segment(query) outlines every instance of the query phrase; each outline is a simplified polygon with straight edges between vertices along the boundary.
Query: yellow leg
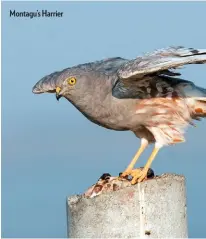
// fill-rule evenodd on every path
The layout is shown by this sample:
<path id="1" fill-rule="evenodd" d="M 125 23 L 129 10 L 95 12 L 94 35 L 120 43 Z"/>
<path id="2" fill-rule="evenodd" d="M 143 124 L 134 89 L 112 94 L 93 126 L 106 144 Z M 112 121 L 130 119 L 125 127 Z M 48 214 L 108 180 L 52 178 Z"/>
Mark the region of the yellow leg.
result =
<path id="1" fill-rule="evenodd" d="M 139 149 L 136 153 L 134 157 L 131 162 L 127 168 L 121 175 L 121 177 L 123 177 L 127 176 L 131 174 L 132 170 L 134 167 L 138 159 L 148 145 L 148 141 L 146 139 L 142 139 L 141 141 L 141 145 Z"/>
<path id="2" fill-rule="evenodd" d="M 161 147 L 162 146 L 157 145 L 159 146 L 155 145 L 155 147 L 144 168 L 141 172 L 137 171 L 138 172 L 134 175 L 133 176 L 132 182 L 130 183 L 135 184 L 138 182 L 140 182 L 144 180 L 147 175 L 148 170 L 150 167 L 152 163 L 155 158 Z"/>

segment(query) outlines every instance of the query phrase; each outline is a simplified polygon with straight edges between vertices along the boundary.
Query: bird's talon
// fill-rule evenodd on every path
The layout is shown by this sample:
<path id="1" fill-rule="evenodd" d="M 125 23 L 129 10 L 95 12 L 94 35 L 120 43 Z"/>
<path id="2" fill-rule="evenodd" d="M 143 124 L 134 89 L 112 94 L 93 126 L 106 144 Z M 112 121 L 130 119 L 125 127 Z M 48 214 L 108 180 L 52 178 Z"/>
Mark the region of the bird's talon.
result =
<path id="1" fill-rule="evenodd" d="M 139 178 L 137 182 L 139 183 L 147 179 L 147 174 L 148 170 L 144 170 L 143 169 L 142 174 Z"/>
<path id="2" fill-rule="evenodd" d="M 129 174 L 133 177 L 131 183 L 133 185 L 137 183 L 139 183 L 147 179 L 148 174 L 148 170 L 145 170 L 141 168 L 136 169 L 132 170 L 131 174 Z"/>
<path id="3" fill-rule="evenodd" d="M 132 180 L 131 183 L 132 185 L 136 184 L 138 179 L 142 176 L 142 169 L 140 168 L 139 168 L 132 170 L 132 171 L 130 175 L 132 176 Z"/>
<path id="4" fill-rule="evenodd" d="M 119 176 L 122 178 L 128 178 L 129 175 L 130 177 L 132 170 L 125 170 L 122 174 L 121 172 Z"/>
<path id="5" fill-rule="evenodd" d="M 137 181 L 137 183 L 139 183 L 146 180 L 148 178 L 144 177 L 140 177 Z"/>

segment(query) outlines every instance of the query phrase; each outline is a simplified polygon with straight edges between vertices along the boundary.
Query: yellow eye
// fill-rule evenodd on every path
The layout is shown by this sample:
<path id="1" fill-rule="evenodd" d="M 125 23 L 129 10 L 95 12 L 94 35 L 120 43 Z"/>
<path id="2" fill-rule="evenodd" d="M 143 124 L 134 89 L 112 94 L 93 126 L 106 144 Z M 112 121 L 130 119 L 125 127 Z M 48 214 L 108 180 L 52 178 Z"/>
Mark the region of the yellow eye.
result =
<path id="1" fill-rule="evenodd" d="M 68 79 L 68 84 L 73 85 L 77 84 L 76 83 L 76 78 L 72 77 Z"/>

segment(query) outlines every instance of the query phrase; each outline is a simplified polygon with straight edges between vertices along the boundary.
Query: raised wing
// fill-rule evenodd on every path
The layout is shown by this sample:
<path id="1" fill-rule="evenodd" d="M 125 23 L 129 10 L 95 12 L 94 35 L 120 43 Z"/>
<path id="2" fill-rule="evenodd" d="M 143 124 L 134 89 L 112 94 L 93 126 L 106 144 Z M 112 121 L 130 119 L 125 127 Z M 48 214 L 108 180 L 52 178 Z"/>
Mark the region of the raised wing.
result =
<path id="1" fill-rule="evenodd" d="M 121 79 L 134 78 L 141 78 L 142 76 L 160 72 L 160 73 L 165 71 L 169 69 L 176 68 L 180 67 L 186 64 L 201 64 L 206 63 L 206 49 L 200 50 L 202 49 L 185 48 L 180 46 L 178 47 L 172 47 L 155 51 L 142 57 L 139 57 L 126 63 L 119 69 L 118 74 Z"/>

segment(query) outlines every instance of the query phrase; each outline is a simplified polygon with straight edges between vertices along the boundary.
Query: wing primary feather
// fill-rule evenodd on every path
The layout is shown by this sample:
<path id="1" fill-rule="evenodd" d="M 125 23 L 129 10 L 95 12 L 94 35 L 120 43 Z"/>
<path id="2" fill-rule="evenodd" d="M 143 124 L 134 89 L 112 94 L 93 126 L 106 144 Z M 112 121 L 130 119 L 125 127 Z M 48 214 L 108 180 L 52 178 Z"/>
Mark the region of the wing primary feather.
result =
<path id="1" fill-rule="evenodd" d="M 181 67 L 187 64 L 206 64 L 206 49 L 198 49 L 178 47 L 169 47 L 171 48 L 161 49 L 156 51 L 148 55 L 148 54 L 142 57 L 139 57 L 130 61 L 126 63 L 120 68 L 118 72 L 118 76 L 123 79 L 136 78 L 136 79 L 140 78 L 145 75 L 149 75 L 155 73 L 161 74 L 161 73 L 173 68 L 173 69 Z"/>

